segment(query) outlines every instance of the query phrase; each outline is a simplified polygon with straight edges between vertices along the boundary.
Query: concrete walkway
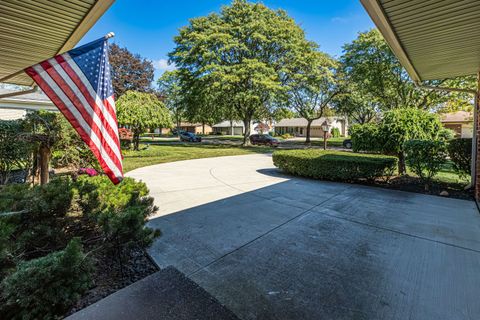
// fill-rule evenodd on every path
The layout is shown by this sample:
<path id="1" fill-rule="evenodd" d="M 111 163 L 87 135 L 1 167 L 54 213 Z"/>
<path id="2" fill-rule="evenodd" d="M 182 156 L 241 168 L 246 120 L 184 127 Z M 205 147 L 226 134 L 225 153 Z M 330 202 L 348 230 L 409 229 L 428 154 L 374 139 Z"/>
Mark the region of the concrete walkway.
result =
<path id="1" fill-rule="evenodd" d="M 346 184 L 301 179 L 283 175 L 274 168 L 269 155 L 248 155 L 175 162 L 137 169 L 127 175 L 146 182 L 161 211 L 148 223 L 162 230 L 163 235 L 152 246 L 150 253 L 160 267 L 174 266 L 201 286 L 242 319 L 480 319 L 480 218 L 474 202 Z"/>

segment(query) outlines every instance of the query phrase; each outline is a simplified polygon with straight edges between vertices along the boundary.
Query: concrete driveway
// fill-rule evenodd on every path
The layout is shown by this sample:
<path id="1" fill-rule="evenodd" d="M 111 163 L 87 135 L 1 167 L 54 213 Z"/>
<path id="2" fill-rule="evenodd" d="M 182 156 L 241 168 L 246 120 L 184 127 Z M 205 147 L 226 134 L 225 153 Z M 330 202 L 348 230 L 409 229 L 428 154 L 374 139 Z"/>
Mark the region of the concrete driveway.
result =
<path id="1" fill-rule="evenodd" d="M 175 162 L 137 169 L 127 175 L 146 182 L 160 209 L 148 224 L 162 230 L 163 235 L 151 247 L 150 254 L 161 267 L 174 266 L 205 289 L 242 319 L 480 319 L 480 218 L 474 202 L 346 184 L 307 180 L 284 175 L 276 170 L 269 155 L 248 155 Z"/>

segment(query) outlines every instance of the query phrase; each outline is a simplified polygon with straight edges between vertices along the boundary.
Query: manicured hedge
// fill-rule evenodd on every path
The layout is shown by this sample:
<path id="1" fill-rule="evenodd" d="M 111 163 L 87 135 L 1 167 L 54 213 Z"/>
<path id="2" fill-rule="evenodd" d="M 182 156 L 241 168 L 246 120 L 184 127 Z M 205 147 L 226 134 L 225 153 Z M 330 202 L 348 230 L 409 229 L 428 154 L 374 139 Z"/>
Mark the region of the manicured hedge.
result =
<path id="1" fill-rule="evenodd" d="M 285 172 L 296 175 L 320 179 L 338 181 L 353 181 L 361 179 L 371 180 L 378 177 L 388 177 L 394 174 L 398 159 L 395 157 L 380 155 L 364 154 L 336 151 L 327 151 L 315 149 L 310 149 L 306 150 L 280 150 L 273 153 L 273 161 L 276 166 Z"/>

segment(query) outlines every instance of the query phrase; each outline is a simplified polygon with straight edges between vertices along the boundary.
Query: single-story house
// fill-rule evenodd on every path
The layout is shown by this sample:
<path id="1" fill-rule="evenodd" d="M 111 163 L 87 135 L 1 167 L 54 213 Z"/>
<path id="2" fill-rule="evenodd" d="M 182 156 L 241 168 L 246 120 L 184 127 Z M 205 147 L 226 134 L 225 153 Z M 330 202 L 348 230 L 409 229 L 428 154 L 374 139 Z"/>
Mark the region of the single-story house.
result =
<path id="1" fill-rule="evenodd" d="M 196 123 L 185 122 L 181 122 L 179 128 L 181 130 L 197 134 L 210 134 L 212 131 L 212 127 L 206 124 Z"/>
<path id="2" fill-rule="evenodd" d="M 40 91 L 35 92 L 22 95 L 0 98 L 0 120 L 11 120 L 20 119 L 24 117 L 28 111 L 43 110 L 58 112 L 58 110 L 48 97 Z M 2 88 L 0 88 L 0 95 L 18 91 L 19 90 L 13 90 Z"/>
<path id="3" fill-rule="evenodd" d="M 243 135 L 245 131 L 245 127 L 244 126 L 243 121 L 238 121 L 236 120 L 232 121 L 226 120 L 221 122 L 214 125 L 213 126 L 213 133 L 215 134 L 230 135 Z M 252 134 L 257 133 L 255 130 L 255 126 L 252 120 L 251 126 L 250 124 L 251 132 Z"/>
<path id="4" fill-rule="evenodd" d="M 454 131 L 456 137 L 467 138 L 473 138 L 473 112 L 459 111 L 457 112 L 442 114 L 440 118 L 442 123 L 445 128 L 450 129 Z"/>
<path id="5" fill-rule="evenodd" d="M 342 136 L 348 136 L 348 123 L 345 117 L 322 117 L 318 119 L 313 121 L 311 125 L 310 132 L 310 137 L 323 137 L 324 133 L 322 129 L 322 125 L 326 119 L 331 128 L 338 128 Z M 294 118 L 290 119 L 283 119 L 275 125 L 275 133 L 279 135 L 286 134 L 286 133 L 291 134 L 295 136 L 302 137 L 306 136 L 307 129 L 307 120 L 303 118 Z"/>
<path id="6" fill-rule="evenodd" d="M 208 134 L 212 133 L 212 127 L 206 124 L 204 125 L 200 123 L 181 122 L 178 128 L 179 130 L 193 133 L 198 134 Z M 170 128 L 155 128 L 154 133 L 158 134 L 167 135 L 172 133 L 172 129 Z"/>

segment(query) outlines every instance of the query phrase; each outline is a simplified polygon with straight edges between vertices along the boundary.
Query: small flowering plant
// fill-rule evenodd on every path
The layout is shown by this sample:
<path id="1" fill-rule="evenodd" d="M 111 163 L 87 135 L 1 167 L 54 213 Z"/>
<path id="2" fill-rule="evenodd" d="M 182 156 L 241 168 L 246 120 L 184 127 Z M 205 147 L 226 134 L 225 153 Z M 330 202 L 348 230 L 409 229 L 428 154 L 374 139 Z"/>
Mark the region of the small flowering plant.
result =
<path id="1" fill-rule="evenodd" d="M 91 168 L 80 168 L 78 172 L 78 174 L 87 174 L 89 176 L 97 176 L 98 174 L 98 173 L 95 169 Z"/>
<path id="2" fill-rule="evenodd" d="M 118 131 L 120 140 L 133 140 L 133 134 L 131 130 L 122 127 L 121 129 L 120 127 Z"/>

